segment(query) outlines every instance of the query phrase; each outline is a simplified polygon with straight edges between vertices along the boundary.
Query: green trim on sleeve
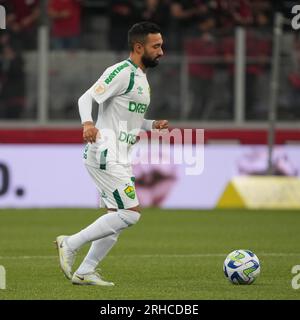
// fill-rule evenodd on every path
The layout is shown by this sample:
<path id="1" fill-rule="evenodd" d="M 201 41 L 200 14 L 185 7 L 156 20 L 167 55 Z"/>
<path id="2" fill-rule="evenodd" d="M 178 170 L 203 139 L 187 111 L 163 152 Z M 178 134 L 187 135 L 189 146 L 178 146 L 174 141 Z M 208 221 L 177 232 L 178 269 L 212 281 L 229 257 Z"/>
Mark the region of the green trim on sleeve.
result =
<path id="1" fill-rule="evenodd" d="M 127 89 L 125 93 L 123 94 L 125 94 L 129 93 L 132 89 L 134 85 L 134 79 L 135 73 L 133 72 L 131 72 L 130 77 L 130 81 Z"/>
<path id="2" fill-rule="evenodd" d="M 127 67 L 129 67 L 129 65 L 126 61 L 125 63 L 118 65 L 107 77 L 104 81 L 106 84 L 110 84 L 110 83 L 121 71 Z"/>

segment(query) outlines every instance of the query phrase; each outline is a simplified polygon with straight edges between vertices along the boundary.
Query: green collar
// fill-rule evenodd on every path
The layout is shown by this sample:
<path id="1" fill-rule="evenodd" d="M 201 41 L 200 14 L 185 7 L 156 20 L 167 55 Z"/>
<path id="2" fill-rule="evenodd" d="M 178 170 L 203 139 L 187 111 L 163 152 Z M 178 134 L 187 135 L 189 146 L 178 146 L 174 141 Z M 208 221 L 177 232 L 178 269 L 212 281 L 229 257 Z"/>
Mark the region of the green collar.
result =
<path id="1" fill-rule="evenodd" d="M 128 58 L 127 61 L 131 63 L 135 68 L 139 68 L 138 67 L 132 60 Z"/>

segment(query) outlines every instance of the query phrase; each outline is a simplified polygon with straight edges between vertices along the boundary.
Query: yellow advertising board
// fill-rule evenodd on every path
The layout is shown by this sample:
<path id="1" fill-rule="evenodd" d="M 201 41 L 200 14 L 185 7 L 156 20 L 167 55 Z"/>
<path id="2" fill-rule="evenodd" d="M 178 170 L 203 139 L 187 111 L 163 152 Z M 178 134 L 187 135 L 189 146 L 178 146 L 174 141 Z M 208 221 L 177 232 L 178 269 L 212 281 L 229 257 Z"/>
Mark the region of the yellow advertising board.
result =
<path id="1" fill-rule="evenodd" d="M 300 179 L 294 177 L 260 176 L 244 176 L 242 177 L 236 177 L 229 182 L 219 200 L 217 204 L 217 208 L 237 208 L 260 209 L 300 209 Z"/>

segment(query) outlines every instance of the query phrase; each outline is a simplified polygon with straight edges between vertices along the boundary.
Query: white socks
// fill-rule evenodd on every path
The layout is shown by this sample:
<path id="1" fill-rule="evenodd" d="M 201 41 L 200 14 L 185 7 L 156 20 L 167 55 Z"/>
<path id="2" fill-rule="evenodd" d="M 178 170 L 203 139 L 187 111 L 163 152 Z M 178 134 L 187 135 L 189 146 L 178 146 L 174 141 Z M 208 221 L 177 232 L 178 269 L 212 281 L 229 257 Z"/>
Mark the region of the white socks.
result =
<path id="1" fill-rule="evenodd" d="M 128 210 L 123 209 L 116 212 L 110 212 L 102 216 L 90 225 L 84 229 L 77 233 L 67 238 L 67 244 L 72 251 L 76 251 L 83 245 L 88 242 L 96 240 L 115 234 L 124 229 L 134 224 L 139 220 L 140 216 L 139 212 Z"/>
<path id="2" fill-rule="evenodd" d="M 66 242 L 72 251 L 76 251 L 83 245 L 88 242 L 93 241 L 92 245 L 86 257 L 77 271 L 80 274 L 84 274 L 93 271 L 97 265 L 106 255 L 116 242 L 119 235 L 122 230 L 138 222 L 140 216 L 139 212 L 123 209 L 116 212 L 109 212 L 101 217 L 81 231 L 67 238 Z"/>
<path id="3" fill-rule="evenodd" d="M 112 248 L 117 241 L 120 232 L 115 234 L 108 236 L 104 238 L 93 241 L 88 253 L 79 267 L 76 272 L 78 274 L 86 274 L 94 271 L 99 263 L 99 262 L 103 260 L 103 259 Z"/>

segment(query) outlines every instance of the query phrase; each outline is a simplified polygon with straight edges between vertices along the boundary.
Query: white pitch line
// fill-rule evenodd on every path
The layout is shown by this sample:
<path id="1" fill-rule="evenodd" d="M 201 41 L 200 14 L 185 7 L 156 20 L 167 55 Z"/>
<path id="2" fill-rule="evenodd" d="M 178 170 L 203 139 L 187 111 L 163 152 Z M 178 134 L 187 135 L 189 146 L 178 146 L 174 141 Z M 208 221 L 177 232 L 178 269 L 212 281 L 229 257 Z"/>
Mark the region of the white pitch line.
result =
<path id="1" fill-rule="evenodd" d="M 47 259 L 56 258 L 59 256 L 54 256 L 46 255 L 44 256 L 0 256 L 0 261 L 1 259 L 5 260 L 9 260 L 8 259 L 10 260 L 19 259 L 27 260 L 25 259 Z"/>
<path id="2" fill-rule="evenodd" d="M 217 257 L 225 257 L 228 255 L 224 253 L 206 253 L 208 254 L 202 253 L 204 254 L 145 254 L 137 255 L 139 254 L 125 255 L 116 255 L 108 257 L 110 258 L 133 258 L 137 257 L 142 258 L 194 258 Z M 15 260 L 21 259 L 19 260 L 34 259 L 51 259 L 58 258 L 58 256 L 56 255 L 45 255 L 43 256 L 0 256 L 0 260 Z M 260 256 L 265 256 L 278 257 L 299 256 L 300 259 L 300 253 L 261 253 L 257 255 Z"/>

